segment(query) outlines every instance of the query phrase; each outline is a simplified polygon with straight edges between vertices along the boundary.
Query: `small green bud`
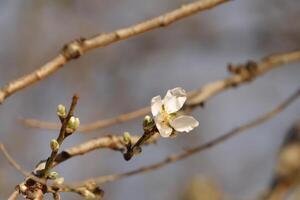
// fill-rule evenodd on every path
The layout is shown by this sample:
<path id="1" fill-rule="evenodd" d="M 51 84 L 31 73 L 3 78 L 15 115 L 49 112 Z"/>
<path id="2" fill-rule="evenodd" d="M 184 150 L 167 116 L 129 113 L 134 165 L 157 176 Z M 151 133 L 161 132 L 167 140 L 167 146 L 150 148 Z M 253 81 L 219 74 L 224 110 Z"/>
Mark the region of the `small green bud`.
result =
<path id="1" fill-rule="evenodd" d="M 64 183 L 64 177 L 60 177 L 55 179 L 54 178 L 54 183 L 58 185 L 60 185 Z"/>
<path id="2" fill-rule="evenodd" d="M 53 171 L 54 172 L 50 172 L 47 174 L 47 178 L 51 180 L 54 180 L 58 178 L 59 176 L 59 174 L 57 172 Z"/>
<path id="3" fill-rule="evenodd" d="M 74 132 L 79 126 L 80 124 L 80 122 L 79 118 L 75 118 L 73 115 L 68 122 L 67 128 L 67 132 L 70 133 Z"/>
<path id="4" fill-rule="evenodd" d="M 148 115 L 147 115 L 144 117 L 143 124 L 144 129 L 149 129 L 153 127 L 155 123 L 154 122 L 153 118 Z"/>
<path id="5" fill-rule="evenodd" d="M 52 139 L 50 143 L 51 150 L 54 151 L 58 151 L 60 145 L 59 144 L 56 139 Z"/>
<path id="6" fill-rule="evenodd" d="M 66 109 L 64 105 L 60 104 L 57 106 L 57 114 L 58 116 L 63 118 L 66 117 Z"/>
<path id="7" fill-rule="evenodd" d="M 123 141 L 124 139 L 125 144 L 127 144 L 131 143 L 131 136 L 129 132 L 124 132 L 123 137 Z"/>

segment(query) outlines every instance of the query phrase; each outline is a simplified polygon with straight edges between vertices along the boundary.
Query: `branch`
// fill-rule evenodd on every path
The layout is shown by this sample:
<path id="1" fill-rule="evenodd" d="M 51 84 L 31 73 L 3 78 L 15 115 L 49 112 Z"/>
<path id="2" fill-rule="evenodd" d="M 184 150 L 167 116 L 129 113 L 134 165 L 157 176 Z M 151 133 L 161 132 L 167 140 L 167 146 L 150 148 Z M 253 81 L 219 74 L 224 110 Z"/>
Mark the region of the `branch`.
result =
<path id="1" fill-rule="evenodd" d="M 131 26 L 127 28 L 120 29 L 110 33 L 104 33 L 87 39 L 81 38 L 70 43 L 65 45 L 58 56 L 53 59 L 38 69 L 30 73 L 10 82 L 0 90 L 0 104 L 4 102 L 6 98 L 15 93 L 39 81 L 44 79 L 52 74 L 62 67 L 71 60 L 76 59 L 87 52 L 97 48 L 103 47 L 119 41 L 124 40 L 129 38 L 158 28 L 167 26 L 179 20 L 197 13 L 198 12 L 212 8 L 229 0 L 200 0 L 189 4 L 181 6 L 181 7 L 163 15 L 157 17 L 141 23 Z"/>
<path id="2" fill-rule="evenodd" d="M 10 196 L 8 199 L 9 200 L 17 200 L 17 199 L 19 195 L 19 191 L 15 190 Z"/>
<path id="3" fill-rule="evenodd" d="M 171 155 L 162 161 L 151 165 L 127 172 L 123 173 L 104 176 L 88 179 L 84 181 L 74 184 L 75 185 L 103 184 L 104 183 L 111 182 L 117 180 L 134 175 L 149 172 L 163 167 L 167 165 L 186 158 L 197 153 L 207 150 L 215 146 L 224 142 L 233 137 L 238 135 L 247 130 L 255 127 L 264 123 L 282 111 L 298 98 L 299 98 L 300 94 L 300 89 L 299 89 L 279 105 L 271 111 L 266 113 L 251 121 L 230 131 L 222 136 L 218 137 L 215 139 L 202 145 L 191 148 L 181 153 Z"/>
<path id="4" fill-rule="evenodd" d="M 58 137 L 56 140 L 56 141 L 58 144 L 58 148 L 52 149 L 51 155 L 47 159 L 45 168 L 43 171 L 42 176 L 48 175 L 47 174 L 47 173 L 53 166 L 55 160 L 58 153 L 59 147 L 65 139 L 67 137 L 73 133 L 74 132 L 68 133 L 67 132 L 68 124 L 71 118 L 74 114 L 74 111 L 78 101 L 79 97 L 78 95 L 74 95 L 72 99 L 72 102 L 69 109 L 67 116 L 66 116 L 63 118 L 61 118 L 62 123 L 61 126 L 60 132 Z"/>
<path id="5" fill-rule="evenodd" d="M 26 177 L 30 175 L 31 174 L 23 169 L 22 168 L 12 157 L 8 152 L 5 147 L 1 142 L 0 144 L 0 149 L 2 153 L 10 165 L 13 167 L 23 175 Z"/>
<path id="6" fill-rule="evenodd" d="M 96 138 L 88 141 L 79 145 L 75 146 L 63 151 L 57 155 L 54 165 L 55 166 L 59 164 L 64 161 L 76 156 L 83 155 L 87 153 L 97 149 L 101 149 L 105 148 L 123 152 L 126 150 L 126 145 L 122 136 L 120 136 L 108 135 L 108 136 Z M 151 144 L 155 143 L 159 136 L 159 134 L 156 134 L 156 135 L 152 137 L 144 143 L 144 145 Z M 140 136 L 132 136 L 131 139 L 132 143 L 136 143 L 139 140 Z"/>
<path id="7" fill-rule="evenodd" d="M 188 108 L 192 108 L 198 105 L 202 104 L 212 97 L 228 89 L 237 87 L 242 84 L 247 83 L 264 74 L 282 65 L 295 62 L 300 60 L 300 50 L 286 53 L 278 54 L 269 56 L 262 58 L 260 62 L 256 63 L 252 61 L 250 61 L 244 64 L 236 65 L 229 65 L 229 71 L 233 74 L 227 78 L 210 83 L 197 90 L 188 93 L 189 98 L 186 104 Z M 79 132 L 87 132 L 111 126 L 141 117 L 149 113 L 150 111 L 150 107 L 145 107 L 138 110 L 117 116 L 117 117 L 101 120 L 96 121 L 85 125 L 81 125 L 78 129 Z M 49 122 L 45 122 L 34 119 L 24 119 L 20 121 L 25 125 L 36 128 L 57 129 L 59 128 L 59 124 Z"/>
<path id="8" fill-rule="evenodd" d="M 23 169 L 22 168 L 12 157 L 8 152 L 5 147 L 1 142 L 0 144 L 0 149 L 2 153 L 11 166 L 13 167 L 22 174 L 25 178 L 30 179 L 31 179 L 44 185 L 46 184 L 45 180 L 39 178 L 28 172 Z M 17 199 L 19 193 L 19 189 L 16 187 L 15 191 L 12 193 L 8 199 L 10 200 L 14 200 Z"/>

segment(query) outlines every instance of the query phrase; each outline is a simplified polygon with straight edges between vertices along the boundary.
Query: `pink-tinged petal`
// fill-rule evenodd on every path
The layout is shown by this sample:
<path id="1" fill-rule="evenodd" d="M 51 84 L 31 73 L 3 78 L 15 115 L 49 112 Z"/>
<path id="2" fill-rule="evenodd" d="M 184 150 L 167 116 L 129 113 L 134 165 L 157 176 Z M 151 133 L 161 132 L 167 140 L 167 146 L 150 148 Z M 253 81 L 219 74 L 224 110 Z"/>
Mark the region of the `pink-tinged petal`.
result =
<path id="1" fill-rule="evenodd" d="M 195 128 L 195 127 L 199 126 L 199 122 L 194 118 L 191 116 L 187 116 L 183 115 L 181 116 L 180 116 L 171 121 L 170 120 L 170 124 L 176 131 L 181 132 L 189 132 Z"/>
<path id="2" fill-rule="evenodd" d="M 162 102 L 161 96 L 156 96 L 152 98 L 151 103 L 151 111 L 153 116 L 157 116 L 160 112 L 162 108 L 163 103 Z"/>
<path id="3" fill-rule="evenodd" d="M 170 137 L 171 133 L 172 135 L 173 129 L 166 124 L 157 120 L 155 121 L 156 125 L 156 126 L 159 132 L 162 137 Z"/>
<path id="4" fill-rule="evenodd" d="M 166 95 L 163 100 L 164 107 L 167 113 L 169 114 L 174 113 L 181 109 L 183 106 L 187 98 L 186 95 L 186 91 L 183 89 L 179 87 L 173 89 L 168 91 Z"/>

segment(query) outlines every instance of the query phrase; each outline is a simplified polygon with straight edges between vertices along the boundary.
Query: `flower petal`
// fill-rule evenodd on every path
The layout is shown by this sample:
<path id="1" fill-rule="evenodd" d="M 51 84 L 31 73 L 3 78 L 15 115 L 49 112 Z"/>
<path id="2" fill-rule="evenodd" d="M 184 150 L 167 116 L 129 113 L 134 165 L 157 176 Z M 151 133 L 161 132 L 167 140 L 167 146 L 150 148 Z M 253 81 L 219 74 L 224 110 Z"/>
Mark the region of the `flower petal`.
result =
<path id="1" fill-rule="evenodd" d="M 186 95 L 186 91 L 182 88 L 178 87 L 168 91 L 166 95 L 163 100 L 164 107 L 167 113 L 169 114 L 174 113 L 181 109 L 185 102 L 187 98 Z"/>
<path id="2" fill-rule="evenodd" d="M 182 115 L 169 122 L 170 124 L 176 131 L 181 132 L 189 132 L 199 125 L 199 123 L 196 119 L 191 116 L 188 116 Z"/>
<path id="3" fill-rule="evenodd" d="M 166 124 L 160 121 L 156 120 L 155 119 L 156 126 L 159 132 L 162 137 L 168 137 L 172 134 L 173 130 L 173 129 Z"/>
<path id="4" fill-rule="evenodd" d="M 151 111 L 153 116 L 157 116 L 160 112 L 163 104 L 162 101 L 161 96 L 156 96 L 152 98 L 151 103 Z"/>

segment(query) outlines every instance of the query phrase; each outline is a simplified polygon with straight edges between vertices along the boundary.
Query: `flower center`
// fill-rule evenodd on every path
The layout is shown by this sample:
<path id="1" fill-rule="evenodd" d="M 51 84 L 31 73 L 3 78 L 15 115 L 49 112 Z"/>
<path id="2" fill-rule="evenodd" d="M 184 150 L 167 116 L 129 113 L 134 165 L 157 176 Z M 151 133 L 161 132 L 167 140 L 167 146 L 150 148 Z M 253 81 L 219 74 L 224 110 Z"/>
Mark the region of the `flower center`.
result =
<path id="1" fill-rule="evenodd" d="M 169 114 L 167 113 L 163 105 L 160 111 L 162 117 L 162 121 L 167 124 L 169 124 L 169 120 L 170 121 L 176 117 L 176 114 L 175 113 Z"/>

